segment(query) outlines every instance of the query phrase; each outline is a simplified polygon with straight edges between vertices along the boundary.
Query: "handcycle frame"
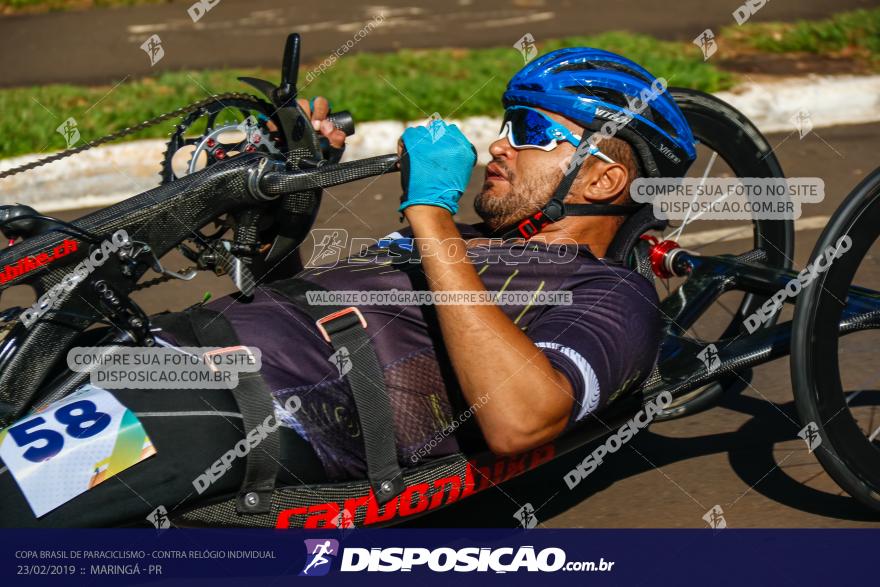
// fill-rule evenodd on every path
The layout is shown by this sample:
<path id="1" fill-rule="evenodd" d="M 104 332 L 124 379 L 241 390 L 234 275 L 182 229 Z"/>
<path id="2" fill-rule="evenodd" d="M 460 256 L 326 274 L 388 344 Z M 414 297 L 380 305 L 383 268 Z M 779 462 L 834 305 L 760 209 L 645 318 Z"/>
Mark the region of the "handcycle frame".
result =
<path id="1" fill-rule="evenodd" d="M 685 281 L 658 306 L 666 326 L 656 367 L 638 390 L 627 390 L 597 418 L 586 419 L 549 444 L 517 457 L 498 458 L 486 452 L 458 455 L 407 471 L 407 493 L 427 484 L 443 488 L 424 499 L 425 507 L 405 506 L 406 494 L 371 515 L 368 487 L 349 483 L 342 494 L 335 484 L 307 487 L 309 504 L 294 496 L 281 501 L 264 525 L 309 527 L 329 523 L 342 509 L 367 507 L 357 521 L 380 525 L 445 506 L 466 495 L 505 480 L 612 433 L 667 391 L 675 400 L 703 387 L 697 396 L 663 411 L 656 420 L 682 417 L 713 406 L 732 385 L 710 385 L 721 381 L 749 383 L 750 369 L 790 353 L 793 322 L 771 322 L 750 334 L 733 324 L 717 341 L 703 341 L 684 334 L 723 293 L 736 290 L 762 298 L 771 297 L 799 274 L 761 264 L 761 248 L 739 256 L 705 256 L 680 248 L 665 248 L 657 261 Z M 270 212 L 287 195 L 330 187 L 394 171 L 397 161 L 396 154 L 339 164 L 317 161 L 314 166 L 293 168 L 284 161 L 256 154 L 243 154 L 69 223 L 78 233 L 45 231 L 0 252 L 0 267 L 13 266 L 27 258 L 35 258 L 70 238 L 79 241 L 79 249 L 59 260 L 0 282 L 0 290 L 27 282 L 40 295 L 61 283 L 73 268 L 115 231 L 124 229 L 159 259 L 192 235 L 191 226 L 203 227 L 219 215 L 252 210 Z M 115 333 L 102 344 L 129 344 L 149 341 L 149 320 L 128 297 L 150 266 L 133 258 L 112 257 L 71 289 L 59 293 L 57 306 L 29 328 L 18 322 L 0 336 L 0 425 L 5 425 L 30 410 L 62 397 L 84 382 L 85 374 L 64 374 L 64 354 L 90 324 L 103 320 L 115 325 Z M 288 143 L 307 151 L 316 149 L 317 139 L 295 110 L 295 74 L 298 64 L 298 37 L 292 35 L 287 47 L 280 87 L 256 80 L 244 80 L 263 92 L 279 109 L 282 127 L 289 134 Z M 841 334 L 880 326 L 880 293 L 854 286 L 849 290 L 840 325 Z M 698 353 L 712 343 L 718 353 L 710 363 L 699 360 Z M 208 520 L 198 511 L 185 513 L 180 521 L 198 523 Z M 228 504 L 218 504 L 211 511 L 229 519 Z"/>
<path id="2" fill-rule="evenodd" d="M 741 330 L 732 336 L 713 341 L 701 341 L 683 335 L 719 296 L 730 291 L 740 291 L 768 297 L 786 288 L 789 282 L 799 279 L 797 272 L 766 267 L 743 259 L 748 253 L 739 257 L 698 255 L 684 249 L 674 249 L 668 253 L 667 263 L 676 275 L 688 277 L 686 281 L 660 304 L 661 317 L 665 322 L 665 334 L 655 375 L 640 389 L 646 402 L 665 391 L 679 397 L 700 387 L 732 375 L 747 383 L 748 369 L 790 354 L 792 321 L 769 324 L 750 333 Z M 854 286 L 850 288 L 842 314 L 840 333 L 845 334 L 880 326 L 880 293 Z M 716 345 L 718 363 L 706 363 L 696 358 L 697 353 L 710 344 Z M 784 303 L 796 303 L 796 298 L 785 296 Z"/>
<path id="3" fill-rule="evenodd" d="M 759 249 L 739 256 L 703 256 L 678 247 L 667 251 L 661 262 L 685 280 L 659 307 L 666 329 L 655 370 L 638 391 L 625 394 L 596 419 L 588 419 L 553 441 L 517 459 L 499 458 L 485 452 L 448 459 L 444 464 L 454 474 L 435 478 L 434 483 L 456 478 L 475 492 L 517 475 L 616 431 L 659 395 L 667 391 L 674 399 L 729 376 L 747 381 L 749 369 L 790 353 L 791 322 L 768 325 L 751 334 L 741 332 L 713 341 L 701 341 L 684 334 L 725 291 L 741 291 L 765 298 L 784 288 L 798 273 L 761 266 Z M 304 171 L 289 171 L 281 161 L 267 166 L 268 158 L 248 153 L 78 220 L 71 224 L 89 233 L 105 235 L 122 228 L 135 235 L 154 223 L 166 229 L 143 232 L 143 238 L 158 256 L 164 255 L 190 232 L 178 214 L 195 224 L 204 224 L 220 211 L 246 206 L 267 206 L 266 195 L 317 186 L 327 187 L 390 171 L 396 158 L 392 155 Z M 61 307 L 27 329 L 19 322 L 0 344 L 0 399 L 16 413 L 64 395 L 82 383 L 82 377 L 62 377 L 44 390 L 45 378 L 63 358 L 64 352 L 89 324 L 103 317 L 113 308 L 92 306 L 82 295 L 94 296 L 94 289 L 101 283 L 124 299 L 148 267 L 135 267 L 126 274 L 123 261 L 113 257 L 61 299 Z M 841 322 L 842 334 L 879 326 L 880 293 L 854 286 L 849 290 Z M 295 508 L 278 508 L 277 525 L 320 526 L 335 508 L 341 511 L 354 496 Z M 53 247 L 69 236 L 46 232 L 0 252 L 0 266 L 13 264 L 23 256 L 34 256 Z M 1 285 L 3 289 L 18 282 L 35 281 L 43 290 L 60 281 L 66 271 L 89 253 L 86 245 L 66 258 L 60 267 L 44 266 L 32 275 Z M 116 324 L 122 334 L 107 343 L 129 344 L 137 338 L 130 324 Z M 709 344 L 716 344 L 718 363 L 713 366 L 697 359 L 698 352 Z M 435 502 L 440 508 L 468 494 L 463 490 Z M 377 524 L 395 523 L 409 515 L 400 509 Z M 700 409 L 713 406 L 720 394 L 707 392 Z M 688 415 L 695 410 L 672 410 L 666 418 Z M 181 523 L 203 523 L 199 516 L 181 519 Z M 257 196 L 252 191 L 254 174 L 259 174 Z M 320 494 L 321 486 L 308 486 L 309 494 Z M 410 470 L 415 477 L 426 467 Z M 39 399 L 36 404 L 21 398 Z M 413 483 L 408 490 L 425 484 Z"/>

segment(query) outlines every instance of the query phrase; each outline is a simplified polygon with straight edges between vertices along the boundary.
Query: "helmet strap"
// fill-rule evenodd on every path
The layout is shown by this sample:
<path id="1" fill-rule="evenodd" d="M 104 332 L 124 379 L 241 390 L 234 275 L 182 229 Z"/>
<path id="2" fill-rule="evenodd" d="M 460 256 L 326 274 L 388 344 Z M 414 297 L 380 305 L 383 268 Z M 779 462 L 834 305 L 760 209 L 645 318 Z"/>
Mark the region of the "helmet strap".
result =
<path id="1" fill-rule="evenodd" d="M 582 129 L 583 133 L 572 161 L 549 201 L 537 212 L 530 215 L 519 221 L 494 231 L 494 235 L 500 235 L 503 240 L 518 238 L 528 239 L 542 231 L 546 226 L 568 216 L 628 216 L 640 209 L 643 205 L 585 204 L 571 204 L 565 205 L 564 201 L 587 156 L 578 156 L 578 153 L 586 153 L 590 135 L 587 129 Z"/>

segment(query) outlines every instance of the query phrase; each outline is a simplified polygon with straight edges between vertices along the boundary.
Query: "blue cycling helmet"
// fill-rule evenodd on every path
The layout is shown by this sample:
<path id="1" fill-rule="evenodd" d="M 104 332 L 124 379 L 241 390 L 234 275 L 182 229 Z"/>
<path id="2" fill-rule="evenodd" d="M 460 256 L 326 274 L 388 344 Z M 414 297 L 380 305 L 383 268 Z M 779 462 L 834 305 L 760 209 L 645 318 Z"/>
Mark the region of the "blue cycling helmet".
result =
<path id="1" fill-rule="evenodd" d="M 617 54 L 594 48 L 567 48 L 554 51 L 535 59 L 520 70 L 510 81 L 502 99 L 505 108 L 516 105 L 539 107 L 567 117 L 589 130 L 598 131 L 608 122 L 615 128 L 614 136 L 629 143 L 634 149 L 643 175 L 649 177 L 682 177 L 696 157 L 695 141 L 684 115 L 667 92 L 656 92 L 659 83 L 655 77 L 636 63 Z"/>

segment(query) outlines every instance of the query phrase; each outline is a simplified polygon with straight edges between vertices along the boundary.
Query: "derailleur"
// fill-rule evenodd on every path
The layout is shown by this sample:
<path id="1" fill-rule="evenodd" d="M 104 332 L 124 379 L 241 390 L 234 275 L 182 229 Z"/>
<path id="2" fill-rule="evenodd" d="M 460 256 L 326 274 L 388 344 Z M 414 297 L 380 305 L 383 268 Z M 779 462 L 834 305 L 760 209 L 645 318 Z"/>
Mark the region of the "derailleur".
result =
<path id="1" fill-rule="evenodd" d="M 259 244 L 243 244 L 224 239 L 216 239 L 196 251 L 182 244 L 178 247 L 186 257 L 195 263 L 198 269 L 211 271 L 217 276 L 229 275 L 233 283 L 242 294 L 249 297 L 253 295 L 256 285 L 256 279 L 248 264 L 249 258 L 263 253 Z"/>

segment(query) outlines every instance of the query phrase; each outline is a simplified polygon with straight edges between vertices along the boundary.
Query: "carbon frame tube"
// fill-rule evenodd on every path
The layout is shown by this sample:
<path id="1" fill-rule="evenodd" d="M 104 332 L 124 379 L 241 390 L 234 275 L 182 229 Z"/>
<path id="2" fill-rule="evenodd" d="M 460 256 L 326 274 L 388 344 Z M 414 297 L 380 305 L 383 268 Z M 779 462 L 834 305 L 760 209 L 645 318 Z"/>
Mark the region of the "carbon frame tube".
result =
<path id="1" fill-rule="evenodd" d="M 767 296 L 784 290 L 791 280 L 798 280 L 798 272 L 780 270 L 741 261 L 729 256 L 706 257 L 678 248 L 668 262 L 678 276 L 688 276 L 688 280 L 661 304 L 667 331 L 658 363 L 658 373 L 642 387 L 644 401 L 649 401 L 665 390 L 676 397 L 715 381 L 726 375 L 762 364 L 789 354 L 791 341 L 791 321 L 761 328 L 749 334 L 745 326 L 734 336 L 710 342 L 716 346 L 717 359 L 706 365 L 697 355 L 711 343 L 683 336 L 685 332 L 722 293 L 729 291 L 741 291 Z M 880 327 L 880 292 L 853 286 L 846 297 L 840 328 L 842 334 Z M 782 297 L 782 303 L 795 303 L 796 297 Z"/>

